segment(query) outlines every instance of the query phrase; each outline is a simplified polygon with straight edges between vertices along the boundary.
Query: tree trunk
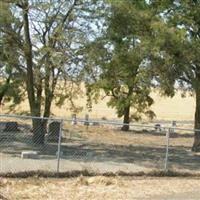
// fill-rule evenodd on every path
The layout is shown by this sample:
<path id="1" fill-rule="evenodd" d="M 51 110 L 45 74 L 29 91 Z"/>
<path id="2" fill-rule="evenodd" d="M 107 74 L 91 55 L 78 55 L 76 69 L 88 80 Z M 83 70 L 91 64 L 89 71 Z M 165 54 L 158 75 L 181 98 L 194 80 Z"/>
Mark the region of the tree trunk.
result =
<path id="1" fill-rule="evenodd" d="M 49 117 L 50 115 L 51 106 L 52 102 L 52 97 L 48 96 L 50 97 L 46 99 L 44 111 L 44 117 Z"/>
<path id="2" fill-rule="evenodd" d="M 24 53 L 26 61 L 27 69 L 27 75 L 26 84 L 28 96 L 29 103 L 31 115 L 39 117 L 41 114 L 40 107 L 41 109 L 40 101 L 39 103 L 37 98 L 36 100 L 35 87 L 34 77 L 33 68 L 33 61 L 32 46 L 30 34 L 29 23 L 28 10 L 29 4 L 28 6 L 28 1 L 26 1 L 22 8 L 23 10 L 24 33 L 24 40 L 25 38 L 24 47 Z M 45 133 L 44 124 L 42 119 L 34 119 L 32 120 L 33 130 L 33 143 L 37 145 L 44 144 L 44 139 Z"/>
<path id="3" fill-rule="evenodd" d="M 45 125 L 45 120 L 38 118 L 39 119 L 34 119 L 32 120 L 33 126 L 33 143 L 36 145 L 43 145 L 44 143 L 46 130 Z"/>
<path id="4" fill-rule="evenodd" d="M 195 129 L 200 129 L 200 88 L 199 86 L 196 90 L 196 103 L 195 118 Z M 192 149 L 192 151 L 199 152 L 200 150 L 200 132 L 196 131 L 195 132 L 194 141 Z M 199 83 L 200 85 L 200 82 Z"/>
<path id="5" fill-rule="evenodd" d="M 53 99 L 52 96 L 47 95 L 45 99 L 44 114 L 43 116 L 46 118 L 48 118 L 50 116 L 50 112 L 51 108 L 52 100 Z M 43 126 L 46 131 L 47 129 L 48 120 L 46 119 L 44 119 Z"/>
<path id="6" fill-rule="evenodd" d="M 35 114 L 35 98 L 34 83 L 33 66 L 32 46 L 30 35 L 29 23 L 28 12 L 28 2 L 27 5 L 24 6 L 23 11 L 24 30 L 24 36 L 25 40 L 24 45 L 24 53 L 26 61 L 27 71 L 26 87 L 27 87 L 28 98 L 31 112 L 31 114 Z"/>
<path id="7" fill-rule="evenodd" d="M 128 131 L 129 129 L 130 115 L 130 105 L 128 106 L 124 109 L 124 118 L 123 122 L 124 124 L 122 128 L 120 129 L 123 131 Z"/>
<path id="8" fill-rule="evenodd" d="M 10 82 L 11 76 L 10 74 L 9 76 L 6 80 L 6 84 L 5 82 L 4 87 L 3 85 L 0 93 L 0 106 L 3 102 L 4 95 L 5 97 L 8 90 Z"/>
<path id="9" fill-rule="evenodd" d="M 47 61 L 45 71 L 46 73 L 45 80 L 44 84 L 45 83 L 44 89 L 45 95 L 45 100 L 44 104 L 45 102 L 44 109 L 44 117 L 49 117 L 50 115 L 51 106 L 53 98 L 53 87 L 54 86 L 50 85 L 50 65 Z"/>

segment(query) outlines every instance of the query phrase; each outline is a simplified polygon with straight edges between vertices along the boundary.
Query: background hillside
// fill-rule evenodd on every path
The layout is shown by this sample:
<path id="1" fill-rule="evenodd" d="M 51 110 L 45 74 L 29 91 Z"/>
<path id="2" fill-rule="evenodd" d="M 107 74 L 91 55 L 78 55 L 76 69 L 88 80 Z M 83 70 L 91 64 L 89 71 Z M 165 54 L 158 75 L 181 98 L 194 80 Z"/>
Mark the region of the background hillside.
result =
<path id="1" fill-rule="evenodd" d="M 195 98 L 188 95 L 184 98 L 181 97 L 181 92 L 179 92 L 172 98 L 164 97 L 160 96 L 158 92 L 153 92 L 151 95 L 153 98 L 155 102 L 153 106 L 152 105 L 152 109 L 156 114 L 157 118 L 156 116 L 155 120 L 166 120 L 189 121 L 193 120 L 195 109 Z M 102 119 L 100 118 L 113 119 L 117 119 L 117 117 L 114 109 L 107 107 L 108 98 L 100 99 L 97 104 L 93 104 L 93 107 L 92 112 L 89 112 L 90 118 L 95 118 Z M 1 109 L 1 113 L 4 113 L 19 114 L 28 112 L 29 109 L 27 101 L 24 101 L 12 111 L 9 111 L 9 104 L 5 104 Z M 64 102 L 66 103 L 61 107 L 60 108 L 54 105 L 52 108 L 52 114 L 56 116 L 65 117 L 70 117 L 72 113 L 72 111 L 70 111 L 70 106 L 68 102 Z M 83 107 L 82 111 L 78 113 L 78 117 L 84 117 L 87 112 L 88 114 L 88 111 L 85 105 L 86 105 L 86 97 L 81 97 L 75 101 L 76 105 Z"/>

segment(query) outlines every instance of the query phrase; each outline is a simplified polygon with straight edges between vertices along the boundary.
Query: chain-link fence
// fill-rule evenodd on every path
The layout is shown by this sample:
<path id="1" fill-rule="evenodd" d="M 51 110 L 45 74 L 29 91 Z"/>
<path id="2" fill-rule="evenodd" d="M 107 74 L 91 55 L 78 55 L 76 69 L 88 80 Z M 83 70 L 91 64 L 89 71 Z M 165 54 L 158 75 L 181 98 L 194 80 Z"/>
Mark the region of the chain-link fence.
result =
<path id="1" fill-rule="evenodd" d="M 23 116 L 0 115 L 0 173 L 34 171 L 38 170 L 56 172 L 63 172 L 77 170 L 86 170 L 94 172 L 116 172 L 118 171 L 131 172 L 174 169 L 179 170 L 200 170 L 200 155 L 191 152 L 194 134 L 194 130 L 190 129 L 182 129 L 175 127 L 163 127 L 159 124 L 150 125 L 140 124 L 130 124 L 130 131 L 126 132 L 121 131 L 121 126 L 127 125 L 109 121 L 93 121 L 88 118 L 84 120 L 74 118 L 70 119 L 42 118 Z"/>
<path id="2" fill-rule="evenodd" d="M 57 166 L 57 162 L 58 142 L 57 135 L 53 135 L 55 131 L 61 132 L 58 129 L 61 122 L 60 120 L 48 119 L 37 118 L 23 117 L 0 117 L 0 162 L 1 160 L 0 171 L 3 172 L 14 172 L 27 171 L 42 170 L 55 171 Z M 50 142 L 55 139 L 54 143 Z"/>
<path id="3" fill-rule="evenodd" d="M 196 130 L 181 128 L 177 127 L 175 128 L 170 128 L 169 131 L 169 138 L 168 140 L 169 146 L 168 163 L 167 161 L 168 166 L 167 167 L 172 170 L 182 171 L 187 172 L 200 172 L 200 155 L 198 152 L 194 152 L 193 153 L 192 148 L 194 141 L 194 132 L 200 132 L 200 130 Z"/>

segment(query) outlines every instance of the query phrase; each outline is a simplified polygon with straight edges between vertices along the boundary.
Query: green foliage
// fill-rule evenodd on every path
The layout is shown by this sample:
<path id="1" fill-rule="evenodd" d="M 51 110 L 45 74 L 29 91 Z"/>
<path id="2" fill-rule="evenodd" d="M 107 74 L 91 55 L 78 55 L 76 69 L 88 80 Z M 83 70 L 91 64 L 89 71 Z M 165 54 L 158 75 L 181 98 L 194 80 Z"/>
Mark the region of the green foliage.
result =
<path id="1" fill-rule="evenodd" d="M 183 90 L 196 91 L 196 90 L 200 84 L 199 80 L 200 62 L 199 58 L 200 56 L 200 19 L 200 1 L 192 1 L 184 0 L 180 2 L 172 1 L 161 3 L 156 3 L 159 8 L 158 12 L 163 14 L 163 20 L 166 23 L 160 26 L 156 24 L 154 25 L 157 30 L 157 40 L 155 40 L 157 49 L 154 49 L 151 55 L 156 77 L 157 80 L 162 89 L 163 93 L 172 96 L 176 93 L 174 89 L 180 86 Z"/>
<path id="2" fill-rule="evenodd" d="M 186 90 L 194 93 L 196 101 L 195 120 L 195 128 L 200 130 L 200 58 L 200 1 L 196 0 L 188 0 L 176 1 L 166 1 L 163 5 L 163 2 L 154 2 L 158 9 L 158 14 L 162 14 L 162 18 L 165 23 L 165 29 L 163 28 L 159 29 L 158 32 L 159 42 L 157 46 L 158 48 L 154 51 L 152 55 L 155 73 L 157 77 L 159 83 L 163 92 L 168 95 L 173 96 L 177 87 L 183 89 L 183 96 Z M 200 149 L 199 133 L 195 132 L 195 139 L 193 149 L 196 151 Z"/>
<path id="3" fill-rule="evenodd" d="M 11 107 L 12 107 L 17 104 L 20 103 L 23 98 L 23 83 L 22 79 L 23 75 L 19 69 L 19 62 L 18 60 L 19 56 L 19 52 L 17 49 L 16 41 L 15 41 L 17 33 L 19 29 L 19 24 L 16 22 L 15 26 L 11 27 L 15 21 L 15 20 L 12 14 L 9 9 L 8 5 L 2 3 L 0 9 L 0 28 L 1 26 L 0 33 L 0 78 L 1 76 L 0 85 L 0 103 L 2 103 L 8 101 L 12 102 Z"/>
<path id="4" fill-rule="evenodd" d="M 1 2 L 1 9 L 2 9 L 0 21 L 1 25 L 0 29 L 1 33 L 0 37 L 4 50 L 4 54 L 0 58 L 3 63 L 2 68 L 5 78 L 7 74 L 6 70 L 9 68 L 15 75 L 12 76 L 12 82 L 21 80 L 21 84 L 16 91 L 18 94 L 22 94 L 24 83 L 29 101 L 30 109 L 33 115 L 40 115 L 49 116 L 50 112 L 51 103 L 54 99 L 57 105 L 62 105 L 67 98 L 71 103 L 73 111 L 76 108 L 72 98 L 77 96 L 80 83 L 82 68 L 81 54 L 83 53 L 81 50 L 86 42 L 89 41 L 93 33 L 91 20 L 91 16 L 99 5 L 96 1 L 83 0 L 65 1 L 53 0 L 41 1 L 38 0 L 34 1 L 5 1 Z M 11 89 L 11 81 L 6 88 Z M 17 72 L 20 76 L 15 76 Z M 2 79 L 2 84 L 6 82 Z M 7 94 L 11 93 L 7 90 Z"/>
<path id="5" fill-rule="evenodd" d="M 106 96 L 110 96 L 110 101 L 108 102 L 108 106 L 115 108 L 119 117 L 125 116 L 125 111 L 132 106 L 134 114 L 132 117 L 139 120 L 143 114 L 146 114 L 152 118 L 154 116 L 153 112 L 148 109 L 153 104 L 153 100 L 150 96 L 152 79 L 149 62 L 149 52 L 153 45 L 151 39 L 152 27 L 152 23 L 159 20 L 154 14 L 154 10 L 144 1 L 127 1 L 110 1 L 110 14 L 106 18 L 107 29 L 101 38 L 96 40 L 87 48 L 88 52 L 88 72 L 96 77 L 93 80 L 93 76 L 88 80 L 88 84 L 93 95 L 94 94 L 98 93 L 103 89 Z"/>

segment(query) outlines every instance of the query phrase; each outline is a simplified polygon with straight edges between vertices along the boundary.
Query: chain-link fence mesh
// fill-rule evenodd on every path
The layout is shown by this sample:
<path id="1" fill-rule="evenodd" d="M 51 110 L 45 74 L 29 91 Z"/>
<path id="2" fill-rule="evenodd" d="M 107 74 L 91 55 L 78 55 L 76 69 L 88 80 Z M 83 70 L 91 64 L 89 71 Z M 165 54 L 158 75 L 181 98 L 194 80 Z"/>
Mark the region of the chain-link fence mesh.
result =
<path id="1" fill-rule="evenodd" d="M 155 127 L 150 127 L 144 128 L 133 126 L 130 127 L 130 131 L 124 132 L 120 130 L 121 125 L 107 122 L 102 123 L 100 122 L 92 122 L 88 124 L 85 122 L 79 122 L 75 126 L 68 122 L 64 122 L 63 127 L 63 137 L 67 139 L 62 141 L 61 150 L 62 148 L 61 166 L 60 168 L 63 172 L 71 168 L 82 170 L 84 169 L 101 172 L 113 172 L 120 171 L 131 172 L 146 171 L 154 169 L 158 169 L 160 170 L 164 168 L 166 145 L 166 131 L 160 129 L 155 131 Z"/>
<path id="2" fill-rule="evenodd" d="M 182 171 L 189 172 L 200 172 L 200 154 L 191 150 L 194 142 L 194 130 L 190 129 L 176 128 L 171 128 L 169 131 L 169 147 L 168 164 L 168 168 L 172 170 Z"/>
<path id="3" fill-rule="evenodd" d="M 120 171 L 127 172 L 131 172 L 173 169 L 180 170 L 200 170 L 200 159 L 199 155 L 192 153 L 191 149 L 193 141 L 194 133 L 192 129 L 187 131 L 182 129 L 177 129 L 175 126 L 170 128 L 165 128 L 158 124 L 150 125 L 140 124 L 131 124 L 128 132 L 120 131 L 123 124 L 107 121 L 92 121 L 88 119 L 84 120 L 73 118 L 68 120 L 64 119 L 42 118 L 19 116 L 12 116 L 0 115 L 0 173 L 34 171 L 38 170 L 56 172 L 64 172 L 76 170 L 86 170 L 94 172 L 115 172 Z"/>
<path id="4" fill-rule="evenodd" d="M 0 162 L 1 160 L 0 171 L 3 172 L 14 172 L 29 171 L 40 170 L 55 171 L 57 166 L 57 160 L 58 142 L 57 135 L 53 132 L 59 131 L 57 125 L 57 121 L 49 119 L 35 118 L 27 118 L 19 117 L 21 118 L 9 117 L 0 117 Z M 53 141 L 54 139 L 55 143 Z"/>

